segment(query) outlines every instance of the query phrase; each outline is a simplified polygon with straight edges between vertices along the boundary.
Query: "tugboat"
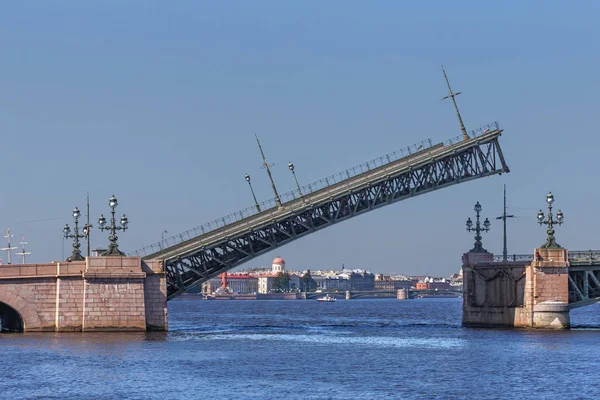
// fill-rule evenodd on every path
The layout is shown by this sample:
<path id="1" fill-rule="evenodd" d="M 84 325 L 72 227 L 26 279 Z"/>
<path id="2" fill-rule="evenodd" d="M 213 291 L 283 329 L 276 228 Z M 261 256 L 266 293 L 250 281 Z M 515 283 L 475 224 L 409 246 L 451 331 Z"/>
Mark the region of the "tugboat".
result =
<path id="1" fill-rule="evenodd" d="M 336 298 L 328 294 L 324 296 L 316 299 L 319 302 L 335 302 L 336 300 Z"/>

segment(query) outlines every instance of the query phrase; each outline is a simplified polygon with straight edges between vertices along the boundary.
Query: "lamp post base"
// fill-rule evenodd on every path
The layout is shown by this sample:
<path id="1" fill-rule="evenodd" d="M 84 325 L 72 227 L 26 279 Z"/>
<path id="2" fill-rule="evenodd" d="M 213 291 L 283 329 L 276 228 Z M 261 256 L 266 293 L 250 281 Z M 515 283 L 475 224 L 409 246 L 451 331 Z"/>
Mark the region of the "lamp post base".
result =
<path id="1" fill-rule="evenodd" d="M 104 256 L 124 256 L 125 254 L 118 249 L 118 245 L 115 243 L 110 243 L 109 246 L 108 250 L 101 255 Z"/>
<path id="2" fill-rule="evenodd" d="M 541 246 L 541 248 L 548 248 L 553 249 L 562 248 L 556 241 L 554 236 L 549 235 L 547 238 L 546 243 Z"/>
<path id="3" fill-rule="evenodd" d="M 83 256 L 81 254 L 78 248 L 77 250 L 73 250 L 73 252 L 71 256 L 66 260 L 67 262 L 76 261 L 83 261 L 85 260 Z"/>

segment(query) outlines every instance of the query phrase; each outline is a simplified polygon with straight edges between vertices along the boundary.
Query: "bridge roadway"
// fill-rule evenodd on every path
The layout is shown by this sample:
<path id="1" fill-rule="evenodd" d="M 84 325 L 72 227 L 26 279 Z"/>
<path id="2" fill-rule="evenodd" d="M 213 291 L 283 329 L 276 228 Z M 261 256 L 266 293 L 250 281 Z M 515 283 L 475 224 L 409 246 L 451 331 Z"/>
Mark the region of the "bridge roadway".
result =
<path id="1" fill-rule="evenodd" d="M 195 251 L 199 245 L 206 246 L 213 242 L 218 242 L 237 235 L 241 232 L 250 230 L 271 223 L 273 219 L 288 216 L 296 212 L 311 208 L 314 204 L 318 204 L 322 202 L 353 190 L 357 190 L 383 178 L 397 174 L 408 167 L 415 167 L 426 162 L 435 157 L 442 157 L 448 153 L 472 146 L 475 142 L 497 137 L 501 131 L 497 129 L 479 137 L 475 138 L 449 146 L 445 146 L 441 143 L 388 164 L 325 188 L 296 200 L 282 204 L 284 209 L 280 210 L 275 207 L 221 228 L 207 233 L 198 237 L 143 257 L 147 259 L 159 258 L 166 260 L 183 256 L 187 253 Z"/>
<path id="2" fill-rule="evenodd" d="M 160 258 L 166 260 L 184 255 L 190 251 L 195 251 L 199 244 L 207 245 L 212 242 L 218 242 L 237 235 L 241 232 L 271 223 L 274 218 L 280 218 L 291 215 L 296 212 L 311 208 L 314 204 L 318 204 L 353 190 L 357 190 L 388 175 L 395 175 L 399 170 L 441 154 L 446 150 L 441 143 L 430 148 L 392 163 L 362 174 L 292 201 L 282 204 L 282 210 L 275 207 L 203 235 L 196 238 L 150 255 L 143 258 Z"/>
<path id="3" fill-rule="evenodd" d="M 265 228 L 281 231 L 282 222 L 307 212 L 315 212 L 319 208 L 320 217 L 330 224 L 335 222 L 324 217 L 323 210 L 338 199 L 367 190 L 365 197 L 387 197 L 383 200 L 369 199 L 368 209 L 358 210 L 358 204 L 348 217 L 412 196 L 435 190 L 452 184 L 510 171 L 505 163 L 498 141 L 502 131 L 496 122 L 480 135 L 448 145 L 441 143 L 352 177 L 337 183 L 283 204 L 281 208 L 274 207 L 182 242 L 146 255 L 136 252 L 145 259 L 163 259 L 166 265 L 169 299 L 217 275 L 289 241 L 315 231 L 319 227 L 303 225 L 302 221 L 294 222 L 295 226 L 306 226 L 307 230 L 300 234 L 284 232 L 290 240 L 267 243 L 266 236 L 255 238 L 269 245 L 260 249 L 252 249 L 252 241 L 246 240 L 243 246 L 235 242 L 239 238 Z M 393 190 L 398 191 L 408 189 L 409 193 L 396 196 L 391 189 L 384 193 L 382 187 L 394 186 Z M 243 256 L 231 260 L 230 253 L 234 252 Z M 401 184 L 391 180 L 400 178 L 407 181 Z M 218 268 L 206 266 L 208 262 L 216 264 Z M 496 168 L 496 157 L 500 162 L 502 167 Z M 341 207 L 338 203 L 338 214 Z"/>

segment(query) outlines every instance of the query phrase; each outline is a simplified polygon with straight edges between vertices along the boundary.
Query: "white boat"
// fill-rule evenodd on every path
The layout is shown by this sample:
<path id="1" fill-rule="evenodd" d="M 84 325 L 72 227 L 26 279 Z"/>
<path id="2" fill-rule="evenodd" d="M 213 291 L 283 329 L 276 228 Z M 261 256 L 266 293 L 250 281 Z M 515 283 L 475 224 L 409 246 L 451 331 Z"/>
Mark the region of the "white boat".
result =
<path id="1" fill-rule="evenodd" d="M 316 299 L 319 302 L 335 302 L 336 300 L 336 298 L 328 294 L 324 296 Z"/>

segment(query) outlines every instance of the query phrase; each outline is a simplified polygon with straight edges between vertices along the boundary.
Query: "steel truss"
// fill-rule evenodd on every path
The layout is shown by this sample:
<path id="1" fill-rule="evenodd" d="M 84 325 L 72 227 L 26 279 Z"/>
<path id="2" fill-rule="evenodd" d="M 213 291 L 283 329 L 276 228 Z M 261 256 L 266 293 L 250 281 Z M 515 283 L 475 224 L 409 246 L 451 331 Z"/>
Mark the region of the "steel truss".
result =
<path id="1" fill-rule="evenodd" d="M 588 305 L 593 303 L 600 302 L 600 250 L 588 250 L 586 251 L 571 251 L 568 253 L 569 267 L 569 302 L 571 308 L 575 308 Z M 508 261 L 533 261 L 533 255 L 514 255 L 508 257 Z M 502 256 L 494 256 L 494 262 L 502 262 Z"/>
<path id="2" fill-rule="evenodd" d="M 569 269 L 569 299 L 570 307 L 575 308 L 595 303 L 600 301 L 600 264 L 596 265 L 571 265 Z"/>
<path id="3" fill-rule="evenodd" d="M 473 140 L 469 145 L 453 146 L 429 159 L 414 163 L 390 175 L 378 178 L 372 182 L 362 183 L 350 188 L 342 194 L 316 203 L 309 203 L 304 207 L 274 218 L 270 222 L 244 230 L 240 229 L 237 234 L 212 243 L 203 243 L 199 241 L 197 247 L 191 250 L 187 248 L 175 257 L 165 259 L 168 300 L 195 287 L 223 272 L 236 267 L 254 258 L 309 234 L 366 212 L 418 195 L 437 190 L 456 184 L 509 171 L 502 154 L 498 140 L 501 130 L 496 134 L 480 140 Z M 365 174 L 377 175 L 375 170 Z"/>

